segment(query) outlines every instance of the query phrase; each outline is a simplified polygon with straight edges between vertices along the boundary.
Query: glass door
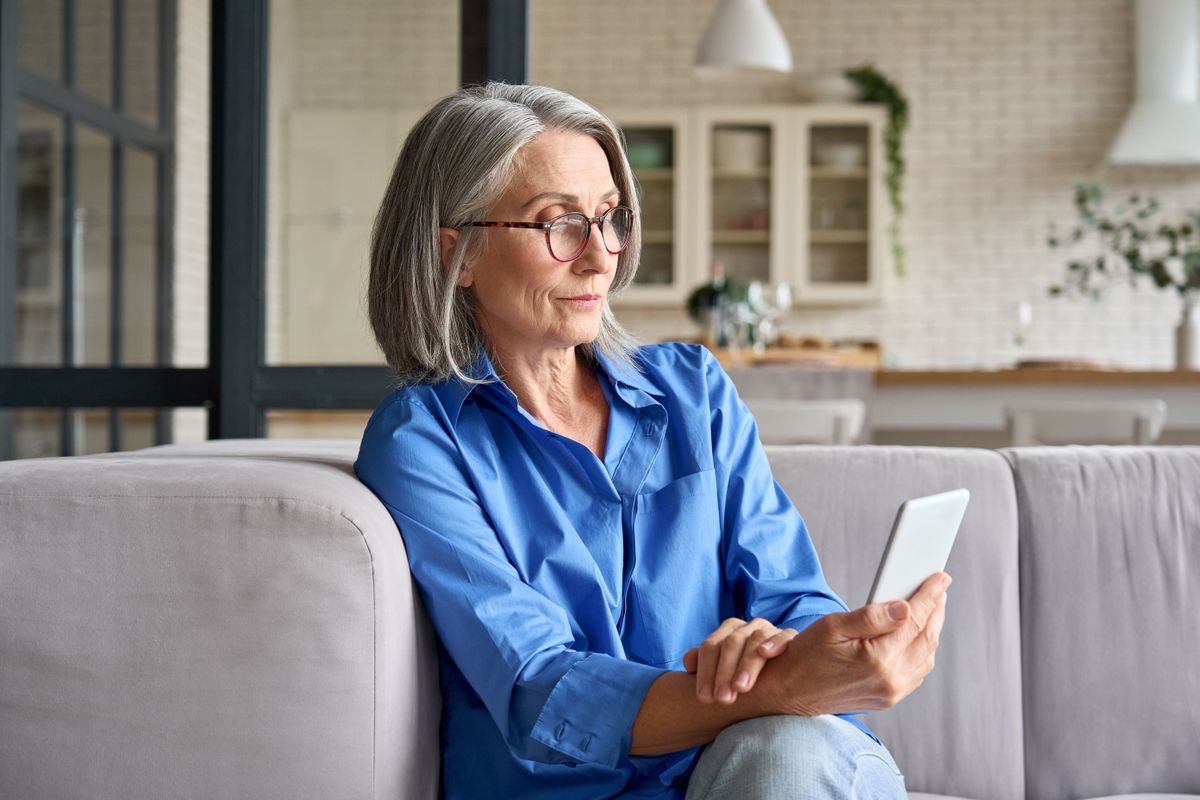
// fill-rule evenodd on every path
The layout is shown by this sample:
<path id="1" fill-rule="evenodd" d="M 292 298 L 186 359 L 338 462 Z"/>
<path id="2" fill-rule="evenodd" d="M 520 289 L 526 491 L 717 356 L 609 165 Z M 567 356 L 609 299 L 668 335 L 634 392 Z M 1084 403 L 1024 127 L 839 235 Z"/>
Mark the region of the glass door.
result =
<path id="1" fill-rule="evenodd" d="M 779 282 L 788 278 L 782 237 L 787 168 L 782 142 L 786 135 L 783 108 L 730 108 L 705 109 L 700 112 L 702 207 L 700 212 L 702 267 L 712 278 L 722 276 L 742 284 Z"/>
<path id="2" fill-rule="evenodd" d="M 681 304 L 694 281 L 689 273 L 687 232 L 688 170 L 687 112 L 683 111 L 624 110 L 607 112 L 619 125 L 625 138 L 626 151 L 641 201 L 641 219 L 642 251 L 640 264 L 633 284 L 619 297 L 614 299 L 614 305 L 634 305 Z"/>

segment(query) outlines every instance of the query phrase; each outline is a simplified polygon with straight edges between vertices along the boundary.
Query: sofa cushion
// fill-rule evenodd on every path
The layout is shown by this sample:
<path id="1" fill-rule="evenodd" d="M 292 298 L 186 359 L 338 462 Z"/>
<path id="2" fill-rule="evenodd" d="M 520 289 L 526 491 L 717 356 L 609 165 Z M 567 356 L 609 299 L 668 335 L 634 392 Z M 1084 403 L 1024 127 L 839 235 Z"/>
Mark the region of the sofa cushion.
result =
<path id="1" fill-rule="evenodd" d="M 434 797 L 437 783 L 439 705 L 434 641 L 409 578 L 402 543 L 391 517 L 351 471 L 357 442 L 276 442 L 255 440 L 168 446 L 130 453 L 1 463 L 0 471 L 0 797 L 209 797 Z"/>
<path id="2" fill-rule="evenodd" d="M 1013 467 L 1020 511 L 1023 652 L 1024 656 L 1027 790 L 1032 800 L 1112 796 L 1144 791 L 1194 793 L 1200 788 L 1200 579 L 1200 448 L 1060 447 L 1005 450 Z"/>
<path id="3" fill-rule="evenodd" d="M 864 604 L 899 504 L 911 497 L 962 487 L 969 488 L 972 497 L 947 568 L 953 579 L 936 669 L 916 691 L 893 709 L 864 717 L 890 749 L 906 778 L 908 790 L 954 796 L 1014 800 L 1024 796 L 1021 697 L 1016 506 L 1010 470 L 1004 459 L 993 451 L 941 448 L 883 447 L 819 447 L 767 448 L 775 476 L 805 518 L 831 586 L 854 609 Z"/>

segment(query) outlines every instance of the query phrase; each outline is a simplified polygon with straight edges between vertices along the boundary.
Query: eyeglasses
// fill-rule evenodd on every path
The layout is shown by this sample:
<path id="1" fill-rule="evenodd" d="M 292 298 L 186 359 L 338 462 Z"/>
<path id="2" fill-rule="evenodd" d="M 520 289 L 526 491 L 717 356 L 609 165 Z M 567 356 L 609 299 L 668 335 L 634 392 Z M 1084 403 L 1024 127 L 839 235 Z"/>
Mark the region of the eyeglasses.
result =
<path id="1" fill-rule="evenodd" d="M 557 261 L 566 263 L 576 259 L 585 251 L 593 222 L 599 228 L 605 248 L 610 254 L 620 254 L 627 246 L 633 226 L 633 212 L 629 207 L 616 206 L 595 217 L 589 217 L 581 212 L 567 212 L 544 222 L 521 222 L 481 221 L 466 223 L 464 227 L 491 227 L 541 229 L 545 232 L 546 243 L 551 256 Z"/>

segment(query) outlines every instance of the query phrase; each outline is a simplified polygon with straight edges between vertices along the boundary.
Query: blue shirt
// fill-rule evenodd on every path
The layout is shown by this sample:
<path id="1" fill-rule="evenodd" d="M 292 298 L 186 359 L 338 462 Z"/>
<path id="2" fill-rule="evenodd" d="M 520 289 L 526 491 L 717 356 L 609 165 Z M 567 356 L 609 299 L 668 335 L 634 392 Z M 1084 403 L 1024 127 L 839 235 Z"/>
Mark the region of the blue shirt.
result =
<path id="1" fill-rule="evenodd" d="M 682 669 L 682 656 L 729 617 L 766 619 L 781 627 L 803 628 L 822 615 L 848 609 L 827 585 L 804 521 L 772 476 L 752 418 L 717 360 L 703 346 L 672 343 L 639 348 L 642 375 L 599 355 L 597 374 L 611 410 L 603 461 L 577 441 L 548 430 L 528 415 L 482 354 L 469 374 L 497 381 L 476 387 L 458 380 L 400 388 L 380 402 L 365 430 L 354 470 L 390 510 L 404 540 L 411 570 L 438 635 L 443 704 L 443 788 L 446 797 L 596 798 L 612 796 L 682 798 L 698 748 L 654 757 L 630 757 L 631 727 L 649 687 L 664 672 Z M 846 717 L 875 739 L 862 722 Z"/>

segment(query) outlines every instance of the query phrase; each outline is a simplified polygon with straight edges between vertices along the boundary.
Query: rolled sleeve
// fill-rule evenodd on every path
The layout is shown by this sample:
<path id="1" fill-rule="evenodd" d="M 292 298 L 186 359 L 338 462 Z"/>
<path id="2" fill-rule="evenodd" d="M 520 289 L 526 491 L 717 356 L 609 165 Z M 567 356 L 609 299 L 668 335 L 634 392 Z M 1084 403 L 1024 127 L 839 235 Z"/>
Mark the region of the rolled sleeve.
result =
<path id="1" fill-rule="evenodd" d="M 589 653 L 579 660 L 558 680 L 543 706 L 530 735 L 533 740 L 573 760 L 615 767 L 627 758 L 632 744 L 632 726 L 651 684 L 667 671 L 603 654 Z"/>

